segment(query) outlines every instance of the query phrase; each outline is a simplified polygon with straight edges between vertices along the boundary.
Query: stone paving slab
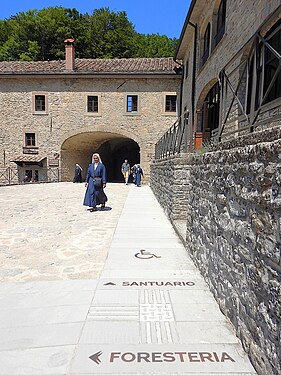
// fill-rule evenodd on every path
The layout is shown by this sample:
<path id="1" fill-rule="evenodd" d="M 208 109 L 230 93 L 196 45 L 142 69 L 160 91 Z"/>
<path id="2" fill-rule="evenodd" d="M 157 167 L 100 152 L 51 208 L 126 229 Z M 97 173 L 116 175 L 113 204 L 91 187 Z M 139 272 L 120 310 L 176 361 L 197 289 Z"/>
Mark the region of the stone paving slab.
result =
<path id="1" fill-rule="evenodd" d="M 110 290 L 114 291 L 120 289 L 127 290 L 138 289 L 136 290 L 153 289 L 173 290 L 176 289 L 182 290 L 189 289 L 187 290 L 202 289 L 209 289 L 206 283 L 202 279 L 198 274 L 197 279 L 196 277 L 184 278 L 186 279 L 172 277 L 170 278 L 153 279 L 141 278 L 141 279 L 137 277 L 133 278 L 118 279 L 112 278 L 100 278 L 97 288 L 99 289 Z"/>
<path id="2" fill-rule="evenodd" d="M 197 303 L 191 304 L 193 303 L 184 304 L 182 300 L 182 304 L 173 303 L 173 310 L 176 322 L 180 322 L 184 321 L 189 322 L 210 322 L 225 321 L 224 317 L 216 304 L 210 303 Z"/>
<path id="3" fill-rule="evenodd" d="M 78 323 L 70 323 L 34 325 L 30 329 L 30 326 L 18 327 L 0 328 L 0 351 L 46 347 L 68 345 L 73 344 L 73 345 L 77 344 L 81 333 L 84 322 L 80 322 Z"/>
<path id="4" fill-rule="evenodd" d="M 139 342 L 139 326 L 138 322 L 128 320 L 124 321 L 113 321 L 114 317 L 112 317 L 110 322 L 108 321 L 90 321 L 86 322 L 83 332 L 79 342 L 81 344 L 91 344 L 89 343 L 98 344 L 110 343 L 115 344 L 134 344 Z"/>
<path id="5" fill-rule="evenodd" d="M 124 249 L 132 249 L 153 248 L 182 248 L 182 244 L 180 240 L 177 238 L 178 239 L 172 238 L 160 238 L 162 239 L 157 238 L 157 236 L 154 237 L 150 236 L 152 237 L 140 238 L 138 240 L 136 244 L 136 238 L 125 238 L 122 242 L 124 243 L 120 243 L 120 238 L 114 238 L 111 245 L 111 248 L 115 247 L 118 248 L 122 247 Z"/>
<path id="6" fill-rule="evenodd" d="M 93 305 L 101 305 L 105 304 L 116 305 L 120 305 L 124 306 L 129 305 L 135 304 L 133 305 L 138 305 L 138 299 L 139 301 L 138 295 L 134 290 L 126 291 L 120 290 L 116 293 L 111 291 L 97 290 L 94 297 L 92 304 Z"/>
<path id="7" fill-rule="evenodd" d="M 81 305 L 90 304 L 92 300 L 93 296 L 93 291 L 79 291 L 79 293 L 74 293 L 71 291 L 61 291 L 55 292 L 51 290 L 50 292 L 35 293 L 27 294 L 14 294 L 0 295 L 0 310 L 4 309 L 8 306 L 14 306 L 14 308 L 31 308 L 53 306 L 77 305 Z"/>
<path id="8" fill-rule="evenodd" d="M 162 228 L 153 228 L 149 229 L 145 228 L 139 228 L 138 226 L 138 235 L 141 237 L 145 237 L 151 239 L 158 238 L 159 240 L 159 235 L 161 235 L 161 239 L 173 239 L 177 241 L 178 241 L 178 237 L 172 229 L 168 230 L 165 230 L 164 234 Z M 128 230 L 124 230 L 120 229 L 115 231 L 114 235 L 114 239 L 135 239 L 135 234 L 133 233 L 128 233 Z"/>
<path id="9" fill-rule="evenodd" d="M 104 270 L 113 269 L 134 269 L 138 270 L 143 267 L 146 270 L 157 270 L 172 269 L 195 270 L 196 268 L 191 260 L 186 255 L 181 245 L 177 244 L 173 247 L 170 245 L 167 247 L 140 246 L 144 243 L 141 243 L 139 247 L 138 244 L 131 248 L 119 246 L 117 247 L 113 244 L 105 265 Z"/>
<path id="10" fill-rule="evenodd" d="M 142 268 L 132 270 L 127 268 L 124 276 L 124 270 L 110 269 L 104 268 L 101 274 L 101 278 L 106 279 L 122 279 L 122 280 L 134 278 L 150 280 L 156 277 L 152 274 L 151 270 Z M 194 269 L 187 269 L 189 270 L 183 269 L 179 270 L 171 269 L 157 269 L 157 279 L 163 279 L 170 278 L 174 280 L 181 278 L 182 279 L 188 280 L 192 278 L 194 279 L 198 279 L 202 280 L 202 277 L 197 269 L 194 266 Z"/>
<path id="11" fill-rule="evenodd" d="M 0 328 L 11 327 L 32 327 L 35 325 L 52 324 L 67 323 L 84 322 L 87 316 L 89 309 L 89 305 L 79 305 L 74 307 L 73 305 L 65 306 L 40 307 L 36 308 L 17 308 L 17 306 L 10 306 L 6 305 L 6 308 L 0 310 Z"/>
<path id="12" fill-rule="evenodd" d="M 0 351 L 1 375 L 64 375 L 69 374 L 68 369 L 75 350 L 75 346 L 68 345 L 66 346 L 39 348 L 24 350 L 4 351 Z"/>
<path id="13" fill-rule="evenodd" d="M 195 266 L 194 265 L 187 262 L 182 263 L 178 264 L 173 258 L 170 262 L 169 259 L 165 259 L 167 260 L 162 260 L 161 263 L 154 261 L 154 263 L 151 262 L 146 264 L 145 268 L 148 270 L 153 271 L 158 267 L 162 270 L 173 270 L 175 266 L 177 266 L 178 265 L 178 269 L 181 270 L 195 270 Z M 109 259 L 113 260 L 111 263 L 105 266 L 105 270 L 116 270 L 116 268 L 115 267 L 123 267 L 124 270 L 135 270 L 136 272 L 141 268 L 144 266 L 142 265 L 137 262 L 131 263 L 128 261 L 123 261 L 119 259 L 115 260 L 116 266 L 114 265 L 113 261 L 117 258 L 111 257 L 107 259 Z M 150 272 L 149 278 L 151 278 L 152 273 L 154 272 Z"/>
<path id="14" fill-rule="evenodd" d="M 97 345 L 90 344 L 88 345 L 79 345 L 77 351 L 70 373 L 77 374 L 126 374 L 127 372 L 141 374 L 160 372 L 171 374 L 181 373 L 188 374 L 200 374 L 204 373 L 227 374 L 232 374 L 236 372 L 239 374 L 255 374 L 252 367 L 249 363 L 248 359 L 242 351 L 239 344 L 204 344 L 160 345 Z M 93 360 L 88 358 L 94 355 Z"/>
<path id="15" fill-rule="evenodd" d="M 94 290 L 98 284 L 98 280 L 75 280 L 75 283 L 71 280 L 65 280 L 59 283 L 56 281 L 34 281 L 19 283 L 8 283 L 0 284 L 0 294 L 14 294 L 29 293 L 27 294 L 36 293 L 44 293 L 48 292 L 51 294 L 58 291 L 64 292 L 69 291 L 75 292 L 76 291 L 87 291 Z"/>

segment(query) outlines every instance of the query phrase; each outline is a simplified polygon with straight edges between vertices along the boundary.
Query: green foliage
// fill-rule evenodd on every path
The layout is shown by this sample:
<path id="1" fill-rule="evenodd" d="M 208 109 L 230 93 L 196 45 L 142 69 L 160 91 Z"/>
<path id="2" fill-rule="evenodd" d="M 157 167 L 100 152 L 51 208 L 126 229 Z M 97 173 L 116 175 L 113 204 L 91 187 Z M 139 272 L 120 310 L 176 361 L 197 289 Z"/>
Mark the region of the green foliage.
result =
<path id="1" fill-rule="evenodd" d="M 137 43 L 136 57 L 168 57 L 173 56 L 177 42 L 176 38 L 171 39 L 164 35 L 162 36 L 158 34 L 138 34 Z"/>
<path id="2" fill-rule="evenodd" d="M 19 42 L 17 42 L 13 36 L 10 36 L 3 44 L 0 50 L 0 59 L 3 60 L 18 60 L 19 54 L 18 56 L 19 44 L 20 46 Z"/>
<path id="3" fill-rule="evenodd" d="M 40 57 L 40 47 L 37 41 L 34 41 L 28 40 L 28 47 L 26 53 L 21 53 L 20 56 L 20 60 L 25 61 L 35 61 L 39 59 Z"/>
<path id="4" fill-rule="evenodd" d="M 112 12 L 107 8 L 100 8 L 102 9 L 95 10 L 89 20 L 89 40 L 90 52 L 88 57 L 101 58 L 117 58 L 128 57 L 133 54 L 135 33 L 132 23 L 127 18 L 126 12 L 117 12 L 119 13 Z"/>
<path id="5" fill-rule="evenodd" d="M 76 56 L 80 58 L 116 58 L 139 57 L 164 57 L 173 56 L 177 40 L 156 34 L 140 34 L 136 32 L 133 25 L 128 19 L 126 12 L 114 12 L 107 8 L 96 9 L 89 15 L 88 13 L 82 14 L 75 9 L 59 7 L 51 7 L 40 10 L 30 10 L 26 12 L 21 12 L 6 20 L 0 20 L 0 60 L 20 60 L 31 61 L 64 59 L 64 39 L 73 38 L 76 42 Z"/>

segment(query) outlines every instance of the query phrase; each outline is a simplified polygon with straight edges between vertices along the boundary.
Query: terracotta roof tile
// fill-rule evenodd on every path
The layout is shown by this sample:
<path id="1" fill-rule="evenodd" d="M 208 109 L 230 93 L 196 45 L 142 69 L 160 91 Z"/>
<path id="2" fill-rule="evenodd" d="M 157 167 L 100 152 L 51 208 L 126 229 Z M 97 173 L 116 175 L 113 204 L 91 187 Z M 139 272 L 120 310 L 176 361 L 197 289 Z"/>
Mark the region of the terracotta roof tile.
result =
<path id="1" fill-rule="evenodd" d="M 55 61 L 40 61 L 34 62 L 18 61 L 0 62 L 0 74 L 30 74 L 35 73 L 44 74 L 49 74 L 56 73 L 60 74 L 75 73 L 100 73 L 112 73 L 119 74 L 134 73 L 144 74 L 159 73 L 172 73 L 176 74 L 173 69 L 180 66 L 174 62 L 172 57 L 167 58 L 139 58 L 117 59 L 75 59 L 75 69 L 73 72 L 65 70 L 65 60 Z"/>
<path id="2" fill-rule="evenodd" d="M 38 163 L 45 159 L 46 157 L 47 156 L 31 155 L 17 155 L 11 160 L 9 161 L 14 162 L 34 162 Z"/>

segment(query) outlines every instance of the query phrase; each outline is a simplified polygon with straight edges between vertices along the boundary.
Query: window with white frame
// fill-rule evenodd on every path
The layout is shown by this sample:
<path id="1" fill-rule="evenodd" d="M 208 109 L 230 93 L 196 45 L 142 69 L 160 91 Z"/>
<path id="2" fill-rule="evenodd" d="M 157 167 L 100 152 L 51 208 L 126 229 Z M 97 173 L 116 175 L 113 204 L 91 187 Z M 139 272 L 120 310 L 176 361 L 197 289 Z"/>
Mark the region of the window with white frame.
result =
<path id="1" fill-rule="evenodd" d="M 35 110 L 36 112 L 43 111 L 45 112 L 46 108 L 46 99 L 45 95 L 35 95 Z"/>
<path id="2" fill-rule="evenodd" d="M 90 112 L 98 113 L 99 111 L 99 100 L 98 96 L 94 95 L 92 96 L 88 96 L 87 99 L 87 111 Z"/>
<path id="3" fill-rule="evenodd" d="M 175 95 L 166 95 L 165 100 L 165 112 L 176 112 L 177 108 L 176 103 L 177 105 L 177 96 Z"/>
<path id="4" fill-rule="evenodd" d="M 138 112 L 138 96 L 136 95 L 127 95 L 126 106 L 126 111 L 130 113 L 134 112 Z"/>
<path id="5" fill-rule="evenodd" d="M 32 112 L 35 114 L 47 114 L 48 110 L 48 98 L 47 93 L 41 92 L 35 92 L 33 93 L 32 94 Z"/>
<path id="6" fill-rule="evenodd" d="M 31 147 L 36 146 L 36 142 L 35 133 L 25 133 L 25 146 L 27 147 Z"/>

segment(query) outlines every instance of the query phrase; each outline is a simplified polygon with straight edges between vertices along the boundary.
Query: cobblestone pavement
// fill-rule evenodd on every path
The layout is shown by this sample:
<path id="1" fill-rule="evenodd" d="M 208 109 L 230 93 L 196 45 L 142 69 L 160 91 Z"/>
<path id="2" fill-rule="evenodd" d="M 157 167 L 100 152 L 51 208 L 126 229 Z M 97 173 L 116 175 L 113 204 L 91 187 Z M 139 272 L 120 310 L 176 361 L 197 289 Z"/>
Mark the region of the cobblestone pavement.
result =
<path id="1" fill-rule="evenodd" d="M 8 282 L 38 280 L 81 279 L 98 278 L 103 267 L 116 226 L 128 192 L 128 187 L 121 184 L 108 184 L 106 191 L 109 200 L 106 210 L 92 213 L 82 204 L 85 190 L 84 184 L 62 183 L 58 184 L 41 184 L 0 187 L 0 212 L 1 216 L 0 229 L 0 282 Z"/>

